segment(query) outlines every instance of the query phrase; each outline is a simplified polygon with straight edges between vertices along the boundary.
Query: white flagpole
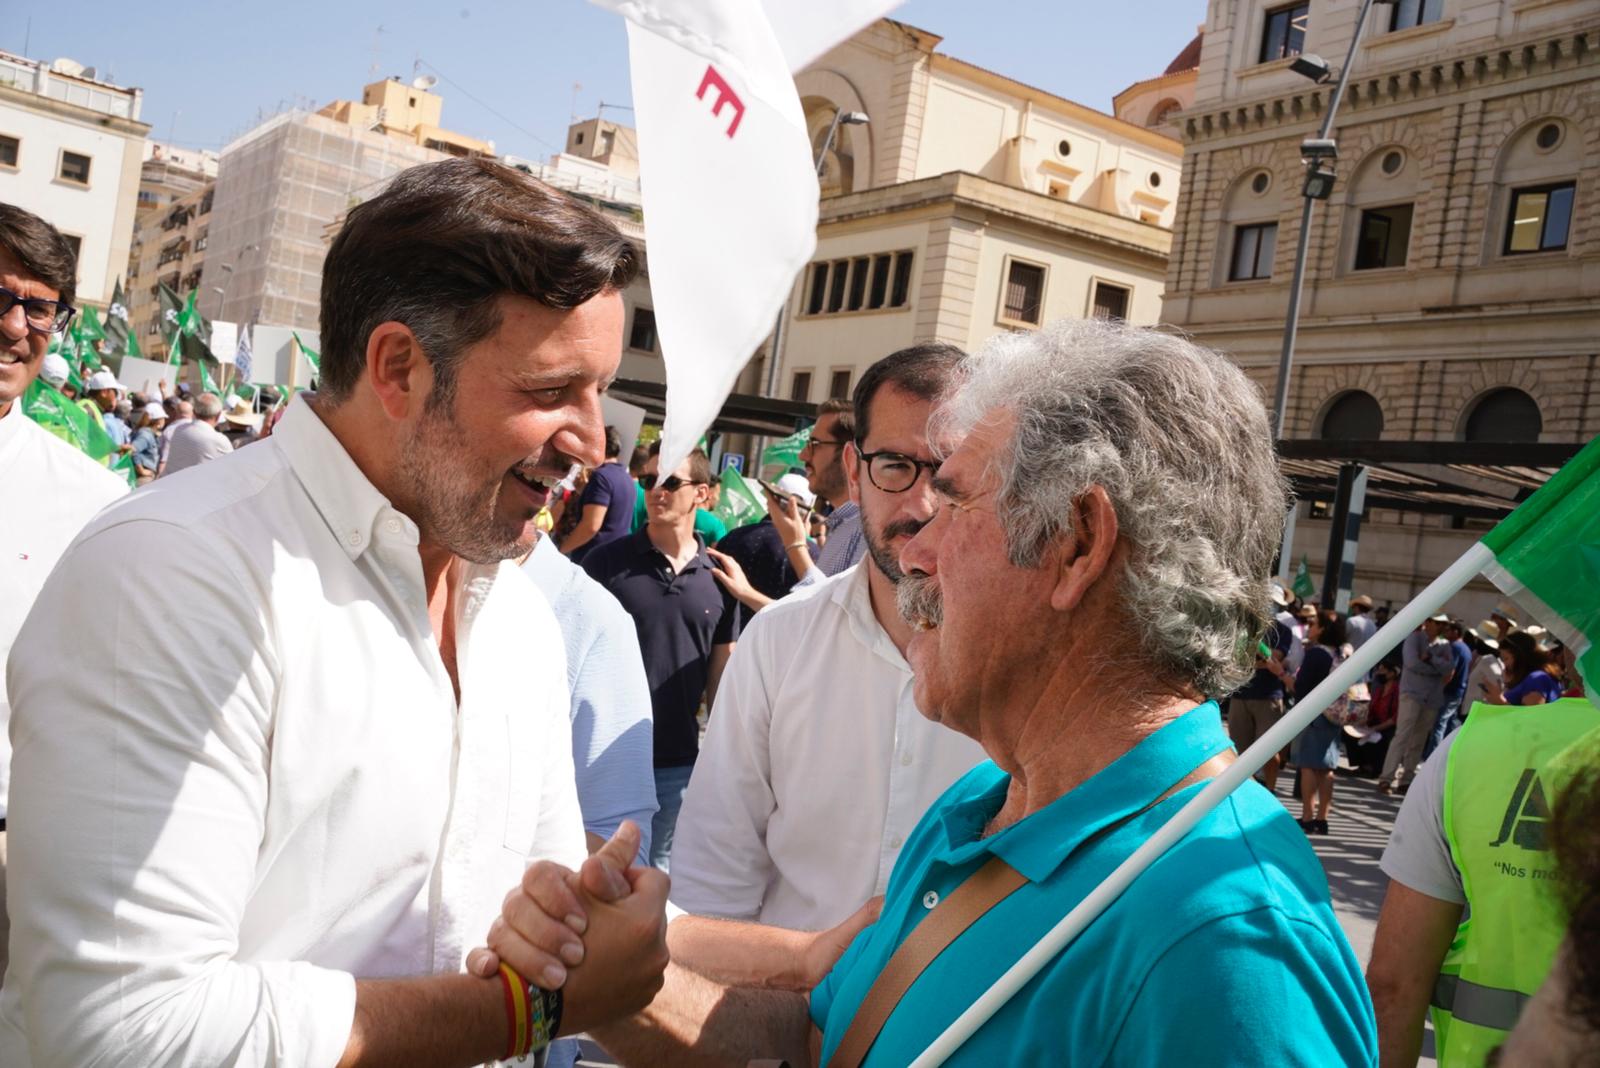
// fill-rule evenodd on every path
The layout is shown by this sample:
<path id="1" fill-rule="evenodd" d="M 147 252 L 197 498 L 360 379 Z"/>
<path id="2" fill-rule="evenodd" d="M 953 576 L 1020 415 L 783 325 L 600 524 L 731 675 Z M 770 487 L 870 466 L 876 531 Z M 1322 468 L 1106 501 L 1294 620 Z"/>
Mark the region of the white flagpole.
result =
<path id="1" fill-rule="evenodd" d="M 1367 674 L 1384 655 L 1494 561 L 1492 552 L 1479 541 L 1418 595 L 1226 769 L 1190 801 L 1095 888 L 949 1026 L 913 1063 L 910 1068 L 937 1068 L 1126 889 L 1151 864 L 1295 736 L 1341 694 Z"/>

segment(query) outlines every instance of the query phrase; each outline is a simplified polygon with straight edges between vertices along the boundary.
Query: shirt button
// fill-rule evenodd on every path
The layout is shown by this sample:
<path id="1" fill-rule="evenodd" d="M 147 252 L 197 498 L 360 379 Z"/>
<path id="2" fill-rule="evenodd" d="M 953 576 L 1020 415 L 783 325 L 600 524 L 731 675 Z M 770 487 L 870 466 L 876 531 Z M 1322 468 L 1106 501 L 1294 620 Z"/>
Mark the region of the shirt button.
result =
<path id="1" fill-rule="evenodd" d="M 399 533 L 401 529 L 401 524 L 398 519 L 390 518 L 385 523 L 386 530 L 391 533 Z"/>
<path id="2" fill-rule="evenodd" d="M 888 844 L 891 849 L 899 849 L 903 843 L 903 838 L 898 834 L 892 834 L 888 840 Z"/>
<path id="3" fill-rule="evenodd" d="M 353 547 L 361 545 L 362 537 L 359 531 L 352 531 L 347 535 L 346 540 L 349 545 Z"/>
<path id="4" fill-rule="evenodd" d="M 913 754 L 909 751 L 903 753 L 900 760 L 901 766 L 910 766 L 914 760 Z"/>
<path id="5" fill-rule="evenodd" d="M 936 907 L 939 901 L 939 896 L 935 891 L 929 890 L 923 896 L 922 901 L 924 908 L 930 910 Z"/>

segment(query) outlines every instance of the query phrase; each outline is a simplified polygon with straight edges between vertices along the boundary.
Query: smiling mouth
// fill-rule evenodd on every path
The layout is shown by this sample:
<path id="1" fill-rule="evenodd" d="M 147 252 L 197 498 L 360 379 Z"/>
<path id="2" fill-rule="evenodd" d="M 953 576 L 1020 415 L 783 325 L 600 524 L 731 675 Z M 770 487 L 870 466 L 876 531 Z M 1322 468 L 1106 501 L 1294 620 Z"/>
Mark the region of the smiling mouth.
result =
<path id="1" fill-rule="evenodd" d="M 517 467 L 510 471 L 512 477 L 536 493 L 547 494 L 551 492 L 559 482 L 561 475 L 541 474 L 531 468 Z"/>

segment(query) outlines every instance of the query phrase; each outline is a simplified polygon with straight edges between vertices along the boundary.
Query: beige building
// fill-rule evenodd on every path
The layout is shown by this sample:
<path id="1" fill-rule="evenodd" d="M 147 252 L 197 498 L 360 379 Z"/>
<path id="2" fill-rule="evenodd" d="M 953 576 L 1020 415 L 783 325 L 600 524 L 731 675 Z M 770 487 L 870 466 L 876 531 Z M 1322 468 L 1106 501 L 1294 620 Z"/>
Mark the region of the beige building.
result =
<path id="1" fill-rule="evenodd" d="M 1178 133 L 1178 115 L 1194 104 L 1204 33 L 1204 26 L 1159 76 L 1134 83 L 1113 98 L 1113 112 L 1116 117 L 1176 137 Z"/>
<path id="2" fill-rule="evenodd" d="M 1600 3 L 1595 0 L 1408 0 L 1375 7 L 1356 47 L 1351 81 L 1336 124 L 1338 180 L 1331 199 L 1317 204 L 1284 437 L 1450 442 L 1582 441 L 1600 432 L 1600 379 L 1596 375 L 1600 313 Z M 1258 0 L 1230 0 L 1210 4 L 1194 103 L 1178 116 L 1186 152 L 1163 318 L 1230 354 L 1272 396 L 1301 209 L 1301 140 L 1315 135 L 1329 92 L 1287 68 L 1301 50 L 1339 62 L 1351 40 L 1359 0 L 1274 5 Z M 1378 599 L 1402 602 L 1466 548 L 1485 526 L 1479 519 L 1378 510 L 1365 519 L 1354 585 Z M 1294 556 L 1308 555 L 1319 573 L 1329 537 L 1321 506 L 1301 504 Z M 1435 467 L 1419 472 L 1472 490 L 1495 489 L 1469 470 Z M 1486 586 L 1474 586 L 1452 607 L 1476 618 L 1496 599 Z"/>
<path id="3" fill-rule="evenodd" d="M 114 85 L 100 79 L 95 70 L 65 58 L 46 63 L 0 51 L 0 201 L 21 206 L 55 225 L 75 248 L 78 259 L 77 297 L 79 302 L 104 308 L 128 264 L 147 125 L 141 121 L 142 90 Z"/>
<path id="4" fill-rule="evenodd" d="M 814 144 L 820 148 L 837 110 L 866 113 L 867 125 L 841 125 L 824 162 L 816 259 L 797 279 L 786 309 L 778 395 L 811 402 L 848 394 L 861 370 L 886 353 L 918 341 L 939 339 L 970 349 L 1001 330 L 1032 329 L 1052 319 L 1102 314 L 1153 324 L 1159 315 L 1180 172 L 1181 146 L 1171 138 L 937 51 L 938 35 L 885 18 L 829 52 L 795 77 Z M 766 371 L 758 362 L 746 374 L 740 389 L 758 393 Z"/>
<path id="5" fill-rule="evenodd" d="M 160 319 L 159 282 L 163 282 L 181 296 L 200 286 L 208 243 L 218 158 L 215 152 L 189 150 L 157 142 L 149 142 L 141 172 L 137 213 L 127 271 L 127 294 L 130 325 L 146 358 L 159 359 L 166 355 L 167 347 Z"/>
<path id="6" fill-rule="evenodd" d="M 492 149 L 492 144 L 440 128 L 442 101 L 427 88 L 390 79 L 366 86 L 361 104 L 340 100 L 316 113 L 295 110 L 274 116 L 226 146 L 221 154 L 209 235 L 208 261 L 199 307 L 209 318 L 286 327 L 310 335 L 317 331 L 321 277 L 328 227 L 345 211 L 409 166 Z"/>

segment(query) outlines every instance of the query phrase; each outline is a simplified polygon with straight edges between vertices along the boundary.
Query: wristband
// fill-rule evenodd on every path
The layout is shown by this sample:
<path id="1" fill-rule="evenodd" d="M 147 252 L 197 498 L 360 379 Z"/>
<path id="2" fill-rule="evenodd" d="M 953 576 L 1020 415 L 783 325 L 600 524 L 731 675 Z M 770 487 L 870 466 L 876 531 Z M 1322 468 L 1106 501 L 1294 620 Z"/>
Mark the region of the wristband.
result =
<path id="1" fill-rule="evenodd" d="M 560 989 L 548 991 L 530 985 L 527 992 L 530 1010 L 529 1034 L 531 1051 L 543 1050 L 557 1037 L 563 1006 L 563 997 Z"/>
<path id="2" fill-rule="evenodd" d="M 785 550 L 792 550 L 802 548 L 808 543 L 803 538 L 802 540 L 794 543 L 789 543 L 785 545 Z"/>
<path id="3" fill-rule="evenodd" d="M 502 962 L 499 969 L 507 1012 L 509 1033 L 507 1051 L 502 1060 L 513 1060 L 530 1052 L 530 1026 L 529 987 L 517 972 Z"/>

